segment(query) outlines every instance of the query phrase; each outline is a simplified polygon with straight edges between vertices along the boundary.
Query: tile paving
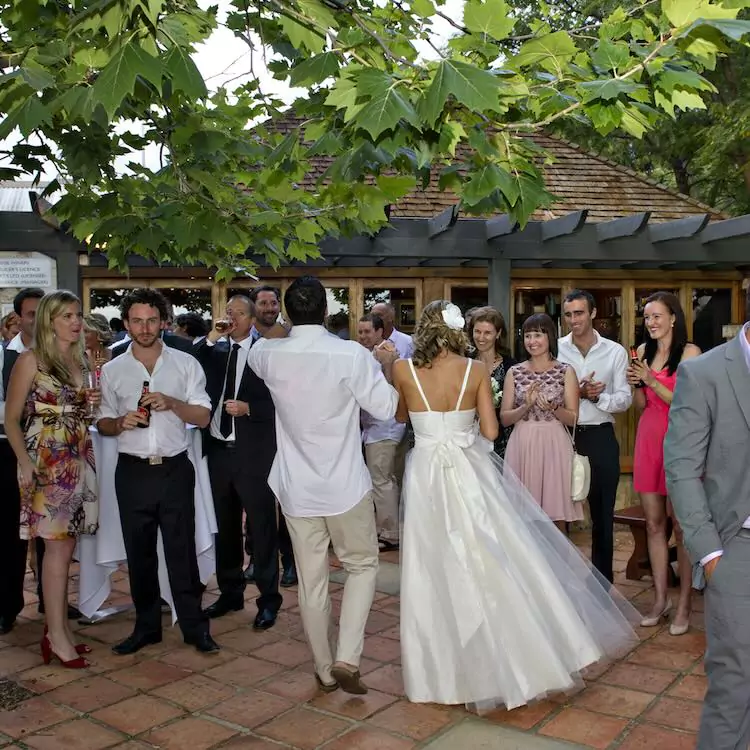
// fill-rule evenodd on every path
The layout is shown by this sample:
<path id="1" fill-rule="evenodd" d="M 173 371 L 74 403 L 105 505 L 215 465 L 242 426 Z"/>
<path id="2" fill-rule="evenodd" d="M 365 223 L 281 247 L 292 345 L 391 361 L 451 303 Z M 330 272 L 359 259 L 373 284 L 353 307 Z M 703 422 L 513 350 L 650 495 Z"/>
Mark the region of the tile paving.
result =
<path id="1" fill-rule="evenodd" d="M 696 597 L 693 630 L 685 637 L 671 638 L 665 627 L 640 630 L 641 644 L 620 662 L 595 666 L 586 676 L 586 687 L 573 695 L 556 696 L 511 712 L 499 710 L 478 718 L 460 707 L 410 704 L 403 693 L 400 659 L 397 572 L 398 553 L 384 553 L 380 588 L 369 619 L 362 671 L 371 690 L 367 696 L 355 697 L 339 692 L 326 695 L 316 689 L 294 590 L 287 591 L 277 626 L 264 634 L 251 631 L 256 590 L 247 588 L 247 609 L 212 622 L 212 632 L 224 649 L 215 656 L 202 655 L 182 644 L 179 631 L 170 629 L 165 616 L 164 641 L 127 658 L 111 654 L 110 646 L 132 629 L 132 613 L 93 625 L 76 626 L 82 639 L 94 647 L 92 669 L 76 672 L 42 664 L 37 647 L 42 628 L 31 575 L 27 579 L 27 605 L 14 632 L 0 639 L 0 677 L 7 676 L 36 694 L 12 711 L 0 711 L 0 748 L 163 750 L 226 748 L 230 750 L 516 750 L 563 750 L 568 747 L 607 750 L 693 750 L 706 682 L 703 666 L 702 598 Z M 618 533 L 615 557 L 617 587 L 642 610 L 650 603 L 650 583 L 625 581 L 624 568 L 631 551 L 627 533 Z M 120 572 L 114 577 L 111 601 L 127 601 L 127 577 Z M 339 575 L 331 585 L 334 611 L 339 610 L 342 586 Z M 576 539 L 585 551 L 585 534 Z M 71 577 L 71 590 L 78 588 L 76 576 Z M 206 601 L 217 594 L 210 586 Z"/>

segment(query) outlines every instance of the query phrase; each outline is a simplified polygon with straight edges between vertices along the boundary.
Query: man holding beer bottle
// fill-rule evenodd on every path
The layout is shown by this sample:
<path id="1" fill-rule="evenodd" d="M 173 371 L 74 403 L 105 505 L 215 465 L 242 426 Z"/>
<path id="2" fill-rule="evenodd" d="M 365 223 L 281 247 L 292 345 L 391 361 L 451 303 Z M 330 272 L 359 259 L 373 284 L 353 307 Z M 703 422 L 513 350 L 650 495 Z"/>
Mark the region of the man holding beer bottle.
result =
<path id="1" fill-rule="evenodd" d="M 132 654 L 147 645 L 161 642 L 161 608 L 158 578 L 157 533 L 161 529 L 166 564 L 177 616 L 186 643 L 193 645 L 201 652 L 213 652 L 220 649 L 209 634 L 208 619 L 201 610 L 201 589 L 195 545 L 194 468 L 188 456 L 187 423 L 204 428 L 209 424 L 211 404 L 205 387 L 205 377 L 197 360 L 187 353 L 165 346 L 159 336 L 167 312 L 167 303 L 162 294 L 152 289 L 135 289 L 124 296 L 121 305 L 122 318 L 132 341 L 127 351 L 103 366 L 101 381 L 102 401 L 98 429 L 102 435 L 117 437 L 119 454 L 115 477 L 115 485 L 128 563 L 131 593 L 136 609 L 136 622 L 133 634 L 112 649 L 119 655 Z"/>

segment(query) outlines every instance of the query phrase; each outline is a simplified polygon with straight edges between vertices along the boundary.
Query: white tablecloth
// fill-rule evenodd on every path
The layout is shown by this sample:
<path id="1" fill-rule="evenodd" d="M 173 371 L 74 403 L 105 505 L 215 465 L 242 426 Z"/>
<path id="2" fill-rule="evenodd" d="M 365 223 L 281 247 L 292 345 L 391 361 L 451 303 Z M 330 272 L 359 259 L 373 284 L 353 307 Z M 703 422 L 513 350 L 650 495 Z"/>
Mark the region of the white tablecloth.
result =
<path id="1" fill-rule="evenodd" d="M 80 562 L 79 609 L 87 617 L 91 617 L 107 599 L 111 591 L 110 577 L 126 559 L 114 481 L 118 452 L 117 438 L 102 436 L 93 428 L 92 435 L 99 488 L 99 530 L 95 536 L 82 535 L 79 539 L 76 556 Z M 201 432 L 197 429 L 191 428 L 189 432 L 190 442 L 188 453 L 196 474 L 195 501 L 196 549 L 201 580 L 205 584 L 215 571 L 214 536 L 217 527 L 206 459 L 202 455 Z M 159 582 L 161 595 L 171 606 L 174 624 L 176 617 L 165 561 L 162 538 L 159 531 L 157 543 L 159 567 Z"/>

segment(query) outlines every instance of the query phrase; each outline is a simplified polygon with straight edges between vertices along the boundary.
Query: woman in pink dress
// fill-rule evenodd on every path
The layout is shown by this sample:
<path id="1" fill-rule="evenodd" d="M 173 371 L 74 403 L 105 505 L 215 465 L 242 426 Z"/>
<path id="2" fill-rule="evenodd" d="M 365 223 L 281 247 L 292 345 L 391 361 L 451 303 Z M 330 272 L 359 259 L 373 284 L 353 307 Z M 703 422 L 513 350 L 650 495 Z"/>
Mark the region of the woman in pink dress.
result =
<path id="1" fill-rule="evenodd" d="M 534 314 L 523 323 L 524 345 L 529 357 L 528 361 L 512 366 L 505 377 L 500 414 L 501 424 L 506 427 L 514 425 L 505 453 L 505 465 L 512 470 L 549 517 L 565 533 L 568 522 L 584 519 L 581 505 L 572 501 L 570 489 L 573 455 L 572 441 L 567 428 L 574 425 L 578 415 L 579 393 L 575 370 L 557 361 L 557 337 L 554 322 L 545 314 Z"/>
<path id="2" fill-rule="evenodd" d="M 627 372 L 628 381 L 635 389 L 633 403 L 641 412 L 635 443 L 633 475 L 634 490 L 640 493 L 646 519 L 648 549 L 654 584 L 655 598 L 653 606 L 640 624 L 644 627 L 653 627 L 670 614 L 672 603 L 667 594 L 669 555 L 666 531 L 668 516 L 672 518 L 677 542 L 680 583 L 679 601 L 670 629 L 671 635 L 681 635 L 687 632 L 689 623 L 692 576 L 691 564 L 682 541 L 682 533 L 667 498 L 663 453 L 663 442 L 668 428 L 668 415 L 677 376 L 677 367 L 682 360 L 699 355 L 701 349 L 687 342 L 687 328 L 684 313 L 677 297 L 669 292 L 656 292 L 648 298 L 644 310 L 644 322 L 648 339 L 638 348 L 638 360 L 632 363 Z"/>

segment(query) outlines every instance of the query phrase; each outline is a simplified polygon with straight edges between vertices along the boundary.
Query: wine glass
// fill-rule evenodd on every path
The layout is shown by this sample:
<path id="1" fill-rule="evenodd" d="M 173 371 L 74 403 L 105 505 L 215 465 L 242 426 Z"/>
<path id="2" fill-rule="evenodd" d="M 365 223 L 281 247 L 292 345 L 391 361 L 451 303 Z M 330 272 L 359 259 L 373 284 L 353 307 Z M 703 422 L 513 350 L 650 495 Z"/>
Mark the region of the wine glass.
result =
<path id="1" fill-rule="evenodd" d="M 85 373 L 85 388 L 87 401 L 86 418 L 89 419 L 94 420 L 97 414 L 98 408 L 98 404 L 92 401 L 92 397 L 96 394 L 98 394 L 100 389 L 99 374 L 96 370 L 90 370 Z"/>

